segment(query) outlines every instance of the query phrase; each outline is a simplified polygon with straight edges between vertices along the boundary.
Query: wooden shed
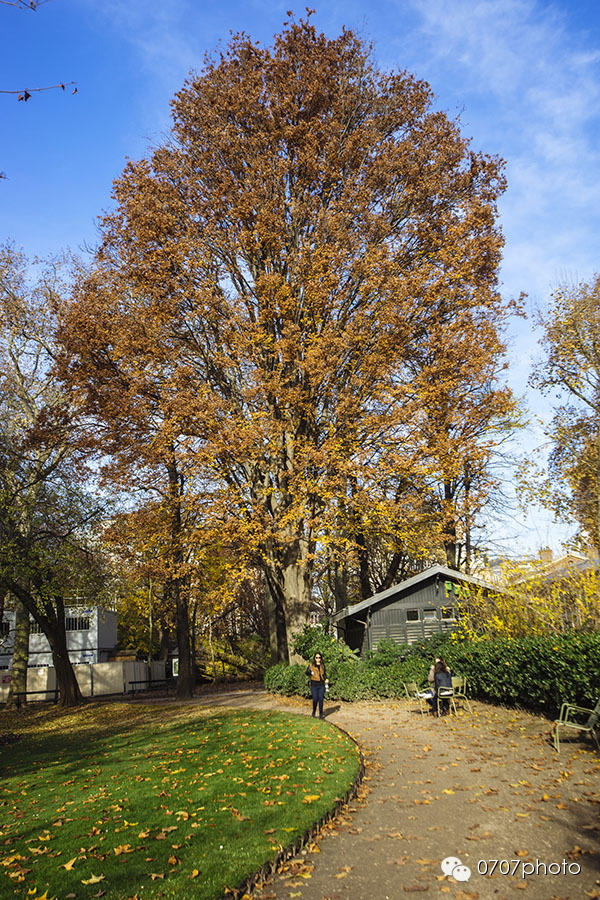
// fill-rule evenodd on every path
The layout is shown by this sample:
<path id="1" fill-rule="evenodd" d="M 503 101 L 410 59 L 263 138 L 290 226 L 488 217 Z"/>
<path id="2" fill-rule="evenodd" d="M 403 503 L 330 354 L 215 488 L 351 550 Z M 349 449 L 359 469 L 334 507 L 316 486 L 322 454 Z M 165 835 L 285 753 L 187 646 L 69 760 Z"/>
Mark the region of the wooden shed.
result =
<path id="1" fill-rule="evenodd" d="M 424 639 L 434 634 L 453 630 L 457 626 L 459 605 L 466 603 L 473 589 L 498 590 L 479 579 L 450 569 L 441 565 L 434 565 L 423 572 L 367 599 L 338 611 L 333 617 L 338 633 L 352 649 L 360 653 L 376 649 L 381 639 L 391 639 L 397 643 L 410 644 Z"/>

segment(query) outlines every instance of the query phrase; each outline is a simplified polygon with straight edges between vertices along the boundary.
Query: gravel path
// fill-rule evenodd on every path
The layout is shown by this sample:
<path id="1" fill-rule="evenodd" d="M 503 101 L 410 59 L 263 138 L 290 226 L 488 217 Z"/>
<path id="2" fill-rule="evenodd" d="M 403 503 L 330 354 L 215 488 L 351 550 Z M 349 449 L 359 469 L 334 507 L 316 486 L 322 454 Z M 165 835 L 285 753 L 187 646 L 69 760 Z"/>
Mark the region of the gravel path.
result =
<path id="1" fill-rule="evenodd" d="M 358 799 L 324 833 L 255 895 L 262 900 L 396 900 L 410 894 L 473 900 L 524 898 L 531 900 L 600 900 L 600 758 L 590 744 L 579 742 L 565 743 L 558 756 L 548 740 L 549 722 L 527 713 L 474 703 L 472 712 L 437 719 L 423 715 L 409 701 L 352 703 L 328 702 L 325 717 L 354 735 L 366 757 L 367 775 Z M 194 701 L 206 705 L 274 709 L 309 714 L 309 701 L 273 696 L 258 687 L 197 696 Z M 462 869 L 453 869 L 457 878 L 443 874 L 440 862 L 449 856 L 461 860 Z M 467 875 L 464 866 L 472 870 L 469 880 L 456 880 Z"/>

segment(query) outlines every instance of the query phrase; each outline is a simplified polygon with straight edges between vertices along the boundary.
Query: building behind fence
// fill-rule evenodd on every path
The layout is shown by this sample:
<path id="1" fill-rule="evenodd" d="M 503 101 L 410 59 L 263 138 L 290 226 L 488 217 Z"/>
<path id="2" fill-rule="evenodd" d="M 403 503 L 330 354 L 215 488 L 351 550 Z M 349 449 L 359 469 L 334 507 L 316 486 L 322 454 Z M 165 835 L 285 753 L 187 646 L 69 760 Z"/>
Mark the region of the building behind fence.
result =
<path id="1" fill-rule="evenodd" d="M 117 612 L 101 607 L 71 606 L 65 609 L 65 618 L 67 645 L 70 659 L 73 665 L 107 662 L 117 643 Z M 36 622 L 31 619 L 30 626 L 29 651 L 29 666 L 35 668 L 52 665 L 52 653 L 47 639 Z M 1 624 L 0 653 L 0 669 L 11 668 L 14 645 L 15 623 L 15 610 L 5 610 Z"/>

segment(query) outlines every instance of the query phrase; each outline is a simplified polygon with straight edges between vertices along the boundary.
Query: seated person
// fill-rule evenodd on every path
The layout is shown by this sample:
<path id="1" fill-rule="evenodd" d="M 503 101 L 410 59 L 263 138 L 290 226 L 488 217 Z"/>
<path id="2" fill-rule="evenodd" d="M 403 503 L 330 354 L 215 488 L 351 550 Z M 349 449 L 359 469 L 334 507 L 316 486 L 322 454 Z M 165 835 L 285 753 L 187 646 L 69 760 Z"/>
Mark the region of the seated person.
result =
<path id="1" fill-rule="evenodd" d="M 435 712 L 437 707 L 437 694 L 440 687 L 448 688 L 452 689 L 452 680 L 450 671 L 443 659 L 439 658 L 434 665 L 433 670 L 433 693 L 431 699 L 427 698 L 427 702 L 431 704 L 432 712 Z M 441 707 L 441 714 L 444 715 L 449 711 L 449 702 L 443 699 Z"/>
<path id="2" fill-rule="evenodd" d="M 434 663 L 431 666 L 428 675 L 428 682 L 433 685 L 435 680 L 434 675 L 435 677 L 435 664 L 444 661 L 440 658 L 436 658 Z M 450 667 L 446 666 L 447 669 L 450 673 Z"/>

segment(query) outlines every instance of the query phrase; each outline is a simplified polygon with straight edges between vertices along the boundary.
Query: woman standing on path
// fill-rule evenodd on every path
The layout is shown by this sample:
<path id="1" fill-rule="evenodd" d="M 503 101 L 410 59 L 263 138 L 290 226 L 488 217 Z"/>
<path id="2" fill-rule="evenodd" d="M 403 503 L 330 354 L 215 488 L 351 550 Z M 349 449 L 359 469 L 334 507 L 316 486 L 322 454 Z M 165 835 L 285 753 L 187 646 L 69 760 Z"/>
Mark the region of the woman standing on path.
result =
<path id="1" fill-rule="evenodd" d="M 306 673 L 310 679 L 310 683 L 313 705 L 312 714 L 313 718 L 316 714 L 317 704 L 319 708 L 319 717 L 323 719 L 323 703 L 325 690 L 326 674 L 325 666 L 322 657 L 320 653 L 315 653 L 312 662 L 307 666 Z"/>

